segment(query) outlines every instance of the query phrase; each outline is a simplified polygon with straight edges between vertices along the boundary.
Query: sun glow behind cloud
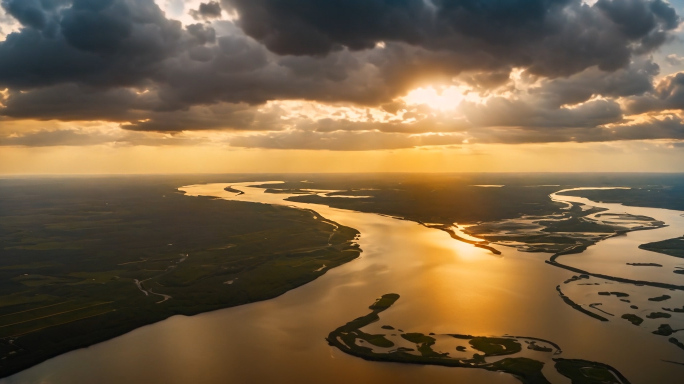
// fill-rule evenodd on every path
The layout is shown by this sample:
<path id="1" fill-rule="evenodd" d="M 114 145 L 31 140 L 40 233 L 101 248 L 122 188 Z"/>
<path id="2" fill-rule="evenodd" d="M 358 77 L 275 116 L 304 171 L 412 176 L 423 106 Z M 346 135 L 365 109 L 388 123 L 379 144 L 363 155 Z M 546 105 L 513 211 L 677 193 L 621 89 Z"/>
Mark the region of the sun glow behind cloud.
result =
<path id="1" fill-rule="evenodd" d="M 397 99 L 404 102 L 408 106 L 412 107 L 422 105 L 427 106 L 433 110 L 443 112 L 460 115 L 458 110 L 462 102 L 479 103 L 485 102 L 489 96 L 484 96 L 470 87 L 462 85 L 429 85 L 413 89 L 404 96 Z"/>
<path id="2" fill-rule="evenodd" d="M 408 105 L 426 105 L 434 109 L 444 111 L 456 109 L 465 98 L 465 90 L 459 87 L 451 86 L 443 86 L 435 88 L 434 86 L 429 86 L 427 87 L 421 87 L 411 90 L 407 95 L 402 98 Z"/>

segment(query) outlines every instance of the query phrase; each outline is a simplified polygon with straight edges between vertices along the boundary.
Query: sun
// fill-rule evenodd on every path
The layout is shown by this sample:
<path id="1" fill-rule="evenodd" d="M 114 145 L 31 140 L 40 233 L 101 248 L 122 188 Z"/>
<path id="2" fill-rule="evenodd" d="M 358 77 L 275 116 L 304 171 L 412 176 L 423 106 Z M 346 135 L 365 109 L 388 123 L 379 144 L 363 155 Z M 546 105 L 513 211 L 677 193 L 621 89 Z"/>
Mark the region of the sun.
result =
<path id="1" fill-rule="evenodd" d="M 422 87 L 411 90 L 407 95 L 401 98 L 404 101 L 409 105 L 426 105 L 433 109 L 442 111 L 455 110 L 459 105 L 466 97 L 467 90 L 461 87 L 455 86 L 440 86 L 436 87 L 432 86 Z"/>

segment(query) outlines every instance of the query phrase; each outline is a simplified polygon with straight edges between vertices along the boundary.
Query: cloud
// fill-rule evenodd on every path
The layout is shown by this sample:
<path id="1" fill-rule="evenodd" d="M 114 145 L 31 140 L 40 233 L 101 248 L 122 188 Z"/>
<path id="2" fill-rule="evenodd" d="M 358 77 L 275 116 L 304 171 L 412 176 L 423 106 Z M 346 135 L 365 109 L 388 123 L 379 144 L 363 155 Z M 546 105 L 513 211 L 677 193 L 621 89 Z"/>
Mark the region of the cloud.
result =
<path id="1" fill-rule="evenodd" d="M 65 121 L 82 120 L 98 120 L 125 121 L 130 118 L 132 109 L 145 108 L 146 101 L 130 89 L 117 88 L 106 90 L 89 87 L 81 87 L 75 84 L 64 84 L 46 87 L 30 92 L 10 91 L 4 104 L 5 108 L 0 109 L 0 115 L 16 118 L 27 119 L 47 120 L 56 119 Z"/>
<path id="2" fill-rule="evenodd" d="M 426 133 L 439 133 L 462 132 L 473 126 L 463 119 L 447 118 L 439 118 L 432 116 L 426 116 L 415 122 L 411 123 L 407 123 L 399 121 L 389 122 L 366 121 L 362 122 L 358 122 L 346 120 L 336 120 L 328 118 L 313 121 L 308 119 L 298 122 L 295 126 L 299 129 L 321 133 L 343 131 L 374 131 L 388 133 L 419 134 Z"/>
<path id="3" fill-rule="evenodd" d="M 240 147 L 278 149 L 305 149 L 347 151 L 382 150 L 391 149 L 410 148 L 420 146 L 445 145 L 457 145 L 462 143 L 464 139 L 461 134 L 453 134 L 407 135 L 395 133 L 338 131 L 330 133 L 325 133 L 297 130 L 276 133 L 260 134 L 238 137 L 229 141 L 231 146 Z"/>
<path id="4" fill-rule="evenodd" d="M 642 113 L 654 111 L 659 111 L 671 109 L 680 109 L 684 108 L 684 72 L 679 72 L 665 77 L 658 83 L 653 91 L 645 95 L 627 99 L 627 109 L 632 113 Z"/>
<path id="5" fill-rule="evenodd" d="M 572 76 L 562 78 L 537 80 L 526 78 L 521 79 L 522 85 L 516 83 L 511 89 L 499 94 L 492 95 L 483 102 L 464 101 L 459 108 L 469 122 L 478 129 L 490 127 L 523 127 L 538 133 L 540 139 L 549 136 L 543 131 L 554 131 L 559 128 L 591 128 L 623 122 L 625 113 L 619 100 L 647 95 L 654 90 L 653 79 L 659 72 L 659 66 L 650 60 L 636 60 L 627 67 L 611 72 L 602 71 L 596 67 L 589 68 Z M 567 138 L 577 136 L 573 134 Z"/>
<path id="6" fill-rule="evenodd" d="M 669 65 L 676 66 L 684 64 L 684 58 L 679 56 L 676 54 L 670 54 L 665 57 L 665 60 Z"/>
<path id="7" fill-rule="evenodd" d="M 211 1 L 207 3 L 200 3 L 198 10 L 192 10 L 188 13 L 196 20 L 203 20 L 220 18 L 222 10 L 220 4 L 215 1 Z"/>
<path id="8" fill-rule="evenodd" d="M 168 112 L 154 112 L 139 114 L 140 120 L 124 124 L 122 128 L 139 131 L 174 132 L 197 130 L 230 130 L 253 131 L 262 131 L 266 130 L 275 131 L 282 129 L 282 122 L 277 110 L 260 110 L 255 107 L 244 104 L 235 104 L 221 103 L 208 106 L 193 106 L 187 110 Z"/>
<path id="9" fill-rule="evenodd" d="M 466 102 L 462 108 L 464 113 L 470 122 L 481 127 L 529 127 L 546 129 L 550 130 L 557 127 L 594 127 L 605 124 L 617 122 L 622 119 L 622 113 L 619 104 L 610 100 L 593 100 L 573 108 L 560 108 L 546 109 L 532 105 L 520 100 L 512 100 L 501 97 L 489 99 L 485 104 L 478 104 Z"/>
<path id="10" fill-rule="evenodd" d="M 680 117 L 676 116 L 666 116 L 668 117 L 651 118 L 638 123 L 626 121 L 619 124 L 604 126 L 577 128 L 569 128 L 563 127 L 555 129 L 546 129 L 542 130 L 525 127 L 520 127 L 504 129 L 496 128 L 488 128 L 471 132 L 473 136 L 469 141 L 475 143 L 492 143 L 513 144 L 536 143 L 553 143 L 574 142 L 579 143 L 666 139 L 675 140 L 684 140 L 684 123 Z"/>
<path id="11" fill-rule="evenodd" d="M 432 8 L 421 0 L 394 1 L 384 0 L 305 1 L 283 6 L 275 0 L 232 0 L 223 2 L 224 6 L 239 11 L 239 27 L 278 55 L 264 53 L 263 47 L 246 36 L 229 22 L 224 22 L 217 46 L 206 47 L 217 39 L 214 28 L 197 24 L 183 28 L 179 22 L 167 19 L 153 0 L 1 0 L 4 9 L 25 27 L 0 44 L 0 84 L 23 90 L 69 82 L 105 87 L 138 86 L 144 83 L 170 88 L 177 94 L 192 92 L 191 86 L 176 80 L 179 65 L 207 62 L 205 67 L 192 66 L 228 90 L 238 79 L 223 78 L 244 73 L 247 68 L 258 70 L 257 81 L 277 82 L 267 76 L 278 76 L 292 88 L 286 89 L 273 85 L 257 98 L 246 92 L 221 98 L 255 103 L 286 97 L 323 100 L 327 94 L 329 99 L 362 102 L 389 101 L 417 78 L 441 75 L 447 78 L 465 71 L 495 72 L 494 77 L 481 75 L 480 82 L 501 83 L 511 67 L 522 67 L 534 74 L 550 77 L 567 76 L 594 66 L 610 72 L 627 66 L 633 55 L 648 52 L 660 45 L 680 20 L 665 2 L 640 0 L 600 1 L 591 7 L 578 1 L 517 0 L 490 6 L 482 0 L 460 2 L 434 1 Z M 350 94 L 349 88 L 360 87 L 369 71 L 379 76 L 380 92 L 363 87 Z M 197 12 L 215 16 L 221 7 L 216 1 L 202 4 Z M 328 85 L 302 84 L 305 77 L 345 86 L 333 93 Z M 374 49 L 379 42 L 386 42 L 385 49 Z"/>
<path id="12" fill-rule="evenodd" d="M 8 35 L 5 41 L 0 43 L 0 86 L 24 90 L 72 82 L 101 87 L 131 86 L 149 82 L 157 73 L 164 60 L 176 54 L 182 47 L 184 34 L 180 22 L 168 20 L 152 0 L 76 0 L 67 8 L 67 0 L 2 0 L 2 7 L 23 24 L 21 31 Z"/>
<path id="13" fill-rule="evenodd" d="M 173 135 L 156 133 L 128 131 L 120 129 L 76 128 L 59 128 L 55 129 L 41 129 L 19 134 L 15 133 L 0 135 L 0 146 L 46 147 L 59 146 L 87 146 L 98 145 L 121 146 L 139 145 L 150 146 L 178 146 L 207 145 L 215 142 L 207 136 L 196 136 L 184 134 Z"/>
<path id="14" fill-rule="evenodd" d="M 554 79 L 542 80 L 538 86 L 529 91 L 536 97 L 545 100 L 547 104 L 559 107 L 566 105 L 572 105 L 584 102 L 596 96 L 611 98 L 619 98 L 640 95 L 653 90 L 653 79 L 659 72 L 659 66 L 649 59 L 633 61 L 628 67 L 611 72 L 602 71 L 596 67 L 589 68 L 572 76 Z"/>
<path id="15" fill-rule="evenodd" d="M 22 26 L 0 42 L 0 116 L 10 119 L 117 122 L 140 141 L 146 132 L 174 133 L 204 130 L 246 131 L 232 139 L 230 144 L 242 146 L 351 150 L 458 144 L 465 139 L 477 142 L 597 141 L 670 136 L 678 137 L 677 118 L 666 114 L 639 121 L 655 125 L 651 131 L 636 126 L 629 114 L 681 109 L 684 97 L 680 96 L 684 73 L 669 76 L 653 85 L 660 68 L 648 56 L 672 37 L 681 20 L 670 5 L 660 0 L 599 0 L 590 5 L 579 0 L 448 1 L 444 0 L 345 0 L 284 2 L 277 0 L 228 0 L 208 2 L 189 12 L 198 22 L 184 25 L 167 17 L 153 0 L 0 0 L 3 10 Z M 411 89 L 428 84 L 446 84 L 466 88 L 486 99 L 464 101 L 454 111 L 434 111 L 425 106 L 408 106 L 399 99 Z M 345 106 L 373 111 L 366 116 L 352 118 L 339 111 L 315 116 L 302 112 L 294 116 L 280 101 L 295 100 L 341 109 Z M 46 131 L 35 136 L 14 136 L 14 142 L 49 140 L 64 143 L 87 143 L 84 132 Z M 239 16 L 233 21 L 220 19 L 223 12 Z"/>
<path id="16" fill-rule="evenodd" d="M 487 0 L 468 0 L 462 1 L 434 0 L 429 2 L 421 0 L 394 1 L 390 0 L 333 0 L 329 1 L 305 0 L 287 4 L 277 0 L 223 0 L 224 7 L 236 9 L 240 16 L 239 24 L 247 34 L 262 42 L 272 51 L 282 55 L 324 55 L 346 48 L 353 50 L 370 49 L 380 42 L 400 42 L 434 51 L 448 51 L 463 58 L 476 54 L 475 64 L 484 67 L 525 67 L 535 74 L 552 77 L 569 75 L 593 66 L 610 71 L 627 66 L 632 55 L 649 52 L 661 45 L 679 22 L 679 17 L 670 5 L 660 0 L 600 0 L 592 7 L 578 0 L 516 0 L 494 3 Z"/>
<path id="17" fill-rule="evenodd" d="M 110 143 L 116 140 L 115 136 L 99 133 L 101 132 L 84 132 L 77 130 L 43 130 L 19 136 L 17 135 L 0 137 L 0 146 L 24 146 L 35 147 L 58 146 L 80 146 Z"/>

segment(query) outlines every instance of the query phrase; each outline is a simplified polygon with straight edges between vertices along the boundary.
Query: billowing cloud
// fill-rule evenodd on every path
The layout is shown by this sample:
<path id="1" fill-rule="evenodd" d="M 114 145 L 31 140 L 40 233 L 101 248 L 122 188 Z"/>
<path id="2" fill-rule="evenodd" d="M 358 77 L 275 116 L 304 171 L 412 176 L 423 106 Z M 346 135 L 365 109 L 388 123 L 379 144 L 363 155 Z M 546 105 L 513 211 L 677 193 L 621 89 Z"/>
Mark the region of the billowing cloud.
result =
<path id="1" fill-rule="evenodd" d="M 101 89 L 90 87 L 81 87 L 71 83 L 40 88 L 31 92 L 23 92 L 10 90 L 1 113 L 5 116 L 16 118 L 45 120 L 56 119 L 65 121 L 78 120 L 102 120 L 125 121 L 130 117 L 131 110 L 135 108 L 146 108 L 145 104 L 152 103 L 143 101 L 141 97 L 132 90 L 124 88 Z M 152 108 L 148 104 L 147 108 Z"/>
<path id="2" fill-rule="evenodd" d="M 221 103 L 207 106 L 194 106 L 184 111 L 139 113 L 140 120 L 124 124 L 122 128 L 139 131 L 174 132 L 197 130 L 219 130 L 274 131 L 282 129 L 278 110 L 266 110 L 243 104 L 235 104 Z"/>
<path id="3" fill-rule="evenodd" d="M 532 127 L 546 129 L 552 129 L 558 127 L 593 127 L 605 124 L 619 122 L 622 118 L 622 113 L 620 107 L 616 102 L 608 100 L 593 100 L 573 108 L 558 108 L 546 109 L 542 107 L 528 104 L 520 100 L 511 100 L 501 97 L 489 99 L 485 104 L 465 103 L 463 107 L 465 114 L 472 123 L 482 127 Z"/>
<path id="4" fill-rule="evenodd" d="M 187 24 L 171 18 L 152 0 L 1 0 L 0 29 L 14 31 L 0 41 L 0 117 L 6 120 L 108 121 L 118 123 L 121 129 L 142 134 L 128 137 L 127 142 L 154 142 L 153 136 L 192 131 L 224 131 L 235 134 L 225 141 L 234 146 L 267 148 L 380 149 L 453 144 L 631 140 L 681 137 L 680 116 L 667 111 L 683 109 L 684 72 L 658 79 L 660 67 L 650 55 L 673 37 L 681 20 L 673 8 L 663 0 L 599 0 L 591 4 L 578 0 L 515 0 L 497 3 L 487 0 L 347 0 L 282 2 L 278 0 L 228 0 L 193 3 L 194 10 L 180 10 Z M 112 138 L 76 129 L 18 133 L 6 142 L 15 145 L 42 145 L 50 140 L 79 146 Z M 433 108 L 429 102 L 409 104 L 402 98 L 412 89 L 428 85 L 456 87 L 461 94 L 448 109 Z M 310 103 L 311 110 L 298 109 L 287 102 Z M 679 56 L 669 55 L 666 63 L 679 62 Z"/>
<path id="5" fill-rule="evenodd" d="M 560 107 L 564 105 L 572 105 L 584 102 L 593 97 L 599 96 L 613 99 L 632 96 L 641 95 L 653 89 L 653 79 L 659 72 L 659 66 L 650 60 L 637 60 L 627 67 L 611 72 L 605 72 L 593 67 L 572 76 L 542 81 L 539 86 L 529 90 L 532 95 L 543 100 L 551 106 Z"/>
<path id="6" fill-rule="evenodd" d="M 630 98 L 628 101 L 628 109 L 634 113 L 641 113 L 653 111 L 658 111 L 672 109 L 684 109 L 684 73 L 680 72 L 666 77 L 659 82 L 653 91 L 643 96 Z"/>
<path id="7" fill-rule="evenodd" d="M 73 1 L 59 0 L 2 0 L 2 7 L 23 24 L 20 32 L 10 34 L 0 45 L 0 86 L 24 90 L 72 82 L 100 87 L 134 86 L 149 82 L 157 73 L 164 60 L 178 53 L 183 46 L 185 34 L 179 22 L 167 19 L 152 0 L 77 0 Z"/>
<path id="8" fill-rule="evenodd" d="M 614 70 L 626 66 L 633 54 L 649 52 L 661 45 L 667 37 L 667 33 L 677 27 L 679 19 L 675 11 L 664 1 L 622 0 L 600 0 L 592 6 L 578 0 L 517 0 L 502 2 L 479 0 L 450 1 L 446 0 L 409 0 L 403 1 L 381 0 L 335 0 L 329 1 L 307 0 L 290 3 L 274 0 L 223 0 L 226 7 L 235 7 L 240 15 L 239 25 L 251 36 L 262 42 L 271 50 L 280 54 L 309 55 L 323 55 L 345 48 L 356 50 L 370 49 L 380 42 L 401 42 L 435 51 L 448 51 L 460 56 L 477 56 L 475 60 L 464 60 L 468 64 L 487 67 L 527 67 L 532 73 L 548 76 L 569 75 L 593 66 L 606 70 Z"/>
<path id="9" fill-rule="evenodd" d="M 210 19 L 220 18 L 222 11 L 221 7 L 219 3 L 215 1 L 211 1 L 207 3 L 200 3 L 198 10 L 191 10 L 190 14 L 195 20 Z"/>

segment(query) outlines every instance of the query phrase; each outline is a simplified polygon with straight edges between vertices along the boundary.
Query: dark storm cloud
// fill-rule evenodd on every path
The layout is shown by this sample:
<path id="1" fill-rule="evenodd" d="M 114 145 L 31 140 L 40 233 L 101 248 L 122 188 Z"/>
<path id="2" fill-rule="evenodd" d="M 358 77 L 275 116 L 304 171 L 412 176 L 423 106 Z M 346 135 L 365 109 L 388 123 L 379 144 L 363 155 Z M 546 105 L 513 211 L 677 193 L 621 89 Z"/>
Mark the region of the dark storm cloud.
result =
<path id="1" fill-rule="evenodd" d="M 123 86 L 140 84 L 154 77 L 164 60 L 176 54 L 182 47 L 183 30 L 179 22 L 167 19 L 152 0 L 76 0 L 72 1 L 60 0 L 2 0 L 2 7 L 23 24 L 22 31 L 8 35 L 5 41 L 0 43 L 0 86 L 21 89 L 27 89 L 69 82 L 76 82 L 105 87 Z"/>
<path id="2" fill-rule="evenodd" d="M 501 97 L 489 99 L 485 104 L 463 103 L 462 109 L 469 121 L 479 127 L 531 127 L 551 130 L 557 127 L 594 127 L 605 124 L 618 122 L 622 120 L 622 113 L 620 107 L 614 100 L 597 100 L 588 102 L 573 108 L 552 108 L 548 109 L 518 100 L 511 100 Z"/>
<path id="3" fill-rule="evenodd" d="M 506 84 L 510 79 L 510 67 L 505 70 L 491 72 L 469 73 L 459 76 L 459 79 L 469 85 L 475 90 L 483 94 L 487 94 L 489 90 L 497 88 Z"/>
<path id="4" fill-rule="evenodd" d="M 222 13 L 221 7 L 219 3 L 215 1 L 211 1 L 207 3 L 201 3 L 198 10 L 192 10 L 189 12 L 192 17 L 197 20 L 205 19 L 209 19 L 220 18 Z"/>
<path id="5" fill-rule="evenodd" d="M 684 73 L 680 72 L 671 76 L 669 76 L 662 80 L 657 86 L 655 92 L 656 97 L 665 103 L 666 108 L 676 109 L 680 109 L 684 108 Z"/>
<path id="6" fill-rule="evenodd" d="M 462 56 L 481 54 L 475 65 L 504 67 L 515 66 L 528 67 L 532 73 L 548 76 L 569 75 L 595 65 L 604 70 L 614 70 L 627 65 L 633 53 L 649 52 L 664 42 L 668 32 L 677 27 L 680 19 L 670 5 L 660 0 L 601 0 L 591 7 L 578 0 L 513 0 L 509 1 L 477 0 L 452 1 L 448 0 L 305 0 L 294 2 L 275 0 L 223 0 L 224 6 L 235 8 L 240 16 L 239 23 L 246 33 L 262 42 L 271 50 L 279 54 L 308 55 L 324 55 L 344 47 L 354 50 L 368 49 L 380 42 L 402 42 L 434 51 L 443 50 Z"/>
<path id="7" fill-rule="evenodd" d="M 609 141 L 616 138 L 620 140 L 633 140 L 656 139 L 671 139 L 684 140 L 684 121 L 678 116 L 672 115 L 655 118 L 650 118 L 645 121 L 616 127 L 610 129 L 611 135 L 606 137 L 604 141 Z"/>
<path id="8" fill-rule="evenodd" d="M 38 0 L 28 0 L 22 1 L 12 0 L 10 1 L 3 1 L 2 5 L 8 13 L 14 16 L 14 18 L 24 25 L 38 29 L 42 29 L 46 23 L 46 17 L 42 6 Z"/>
<path id="9" fill-rule="evenodd" d="M 484 0 L 445 1 L 401 0 L 349 0 L 284 2 L 273 0 L 225 0 L 224 5 L 238 10 L 240 27 L 278 54 L 327 56 L 346 47 L 352 50 L 370 49 L 380 42 L 394 43 L 372 55 L 365 55 L 361 64 L 353 54 L 340 55 L 346 60 L 331 67 L 328 62 L 284 56 L 277 60 L 295 76 L 313 71 L 327 80 L 339 83 L 350 81 L 349 74 L 365 64 L 380 68 L 389 89 L 385 97 L 395 96 L 404 87 L 392 85 L 431 73 L 451 76 L 465 70 L 499 71 L 499 80 L 511 66 L 526 67 L 533 73 L 552 77 L 576 73 L 593 66 L 612 71 L 626 66 L 635 52 L 646 52 L 662 43 L 662 38 L 678 24 L 678 17 L 668 5 L 658 0 L 603 0 L 590 7 L 577 0 L 518 0 L 503 2 Z M 23 24 L 24 29 L 0 44 L 0 85 L 24 89 L 66 82 L 78 82 L 100 86 L 127 86 L 151 80 L 168 86 L 173 80 L 164 75 L 166 61 L 189 54 L 198 61 L 213 62 L 217 76 L 230 72 L 239 52 L 225 51 L 218 56 L 203 45 L 214 41 L 214 34 L 195 25 L 184 30 L 178 22 L 168 19 L 152 0 L 2 0 L 3 8 Z M 236 30 L 227 37 L 252 50 L 258 50 Z M 215 14 L 220 5 L 210 2 L 199 8 L 207 15 Z M 374 100 L 379 96 L 343 95 L 336 99 Z M 325 92 L 310 88 L 304 98 L 316 98 Z M 258 99 L 279 98 L 284 92 L 275 90 Z M 242 101 L 253 102 L 248 94 Z"/>
<path id="10" fill-rule="evenodd" d="M 64 84 L 43 88 L 30 92 L 23 93 L 18 91 L 10 91 L 4 109 L 0 109 L 0 114 L 10 117 L 43 120 L 57 119 L 62 121 L 85 120 L 99 120 L 126 121 L 130 116 L 130 110 L 134 108 L 144 108 L 145 102 L 134 92 L 128 89 L 117 88 L 109 90 L 102 90 L 78 86 L 74 84 Z"/>
<path id="11" fill-rule="evenodd" d="M 650 60 L 643 60 L 632 63 L 629 67 L 608 73 L 593 67 L 573 76 L 542 81 L 540 86 L 529 91 L 534 95 L 554 107 L 559 107 L 567 104 L 571 105 L 587 101 L 594 96 L 599 96 L 615 98 L 641 95 L 653 89 L 653 79 L 659 72 L 659 66 Z"/>
<path id="12" fill-rule="evenodd" d="M 659 111 L 671 109 L 684 109 L 684 72 L 680 72 L 666 77 L 659 82 L 651 93 L 643 96 L 630 98 L 627 105 L 630 112 L 635 113 L 641 113 L 655 111 Z"/>
<path id="13" fill-rule="evenodd" d="M 156 84 L 161 98 L 171 109 L 179 109 L 191 105 L 221 102 L 260 104 L 270 100 L 287 99 L 302 99 L 329 102 L 345 101 L 366 104 L 374 104 L 394 98 L 396 94 L 381 74 L 382 70 L 366 61 L 371 53 L 352 54 L 348 51 L 337 52 L 325 57 L 279 57 L 270 52 L 254 40 L 238 33 L 218 37 L 215 45 L 201 48 L 202 57 L 196 57 L 194 52 L 167 60 L 163 70 L 157 75 L 164 80 Z M 222 26 L 227 29 L 234 28 L 230 22 L 222 22 Z"/>
<path id="14" fill-rule="evenodd" d="M 194 106 L 187 110 L 167 112 L 151 112 L 138 115 L 141 120 L 125 124 L 121 127 L 131 130 L 142 131 L 171 132 L 177 132 L 191 130 L 236 130 L 263 131 L 267 130 L 274 131 L 282 129 L 279 110 L 261 110 L 245 104 L 232 104 L 222 103 L 209 106 Z"/>

